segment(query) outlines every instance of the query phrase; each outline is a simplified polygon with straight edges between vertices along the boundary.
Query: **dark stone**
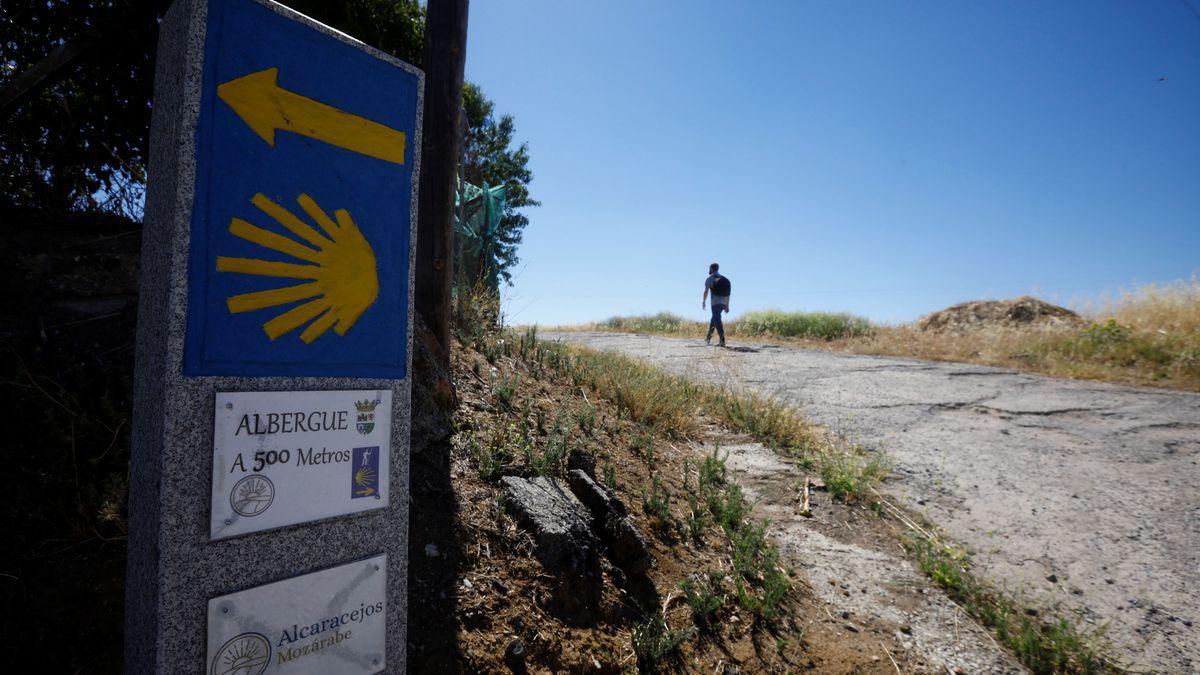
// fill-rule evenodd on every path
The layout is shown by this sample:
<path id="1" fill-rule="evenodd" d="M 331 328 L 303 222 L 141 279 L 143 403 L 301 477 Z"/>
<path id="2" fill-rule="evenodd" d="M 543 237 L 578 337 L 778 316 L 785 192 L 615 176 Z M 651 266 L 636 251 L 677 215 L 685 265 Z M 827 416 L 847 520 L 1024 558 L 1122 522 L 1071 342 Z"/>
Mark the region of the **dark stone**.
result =
<path id="1" fill-rule="evenodd" d="M 629 516 L 619 516 L 611 513 L 603 532 L 609 547 L 609 554 L 622 569 L 629 574 L 634 575 L 642 574 L 649 568 L 651 560 L 645 540 Z"/>
<path id="2" fill-rule="evenodd" d="M 498 472 L 500 476 L 514 476 L 524 478 L 531 478 L 536 474 L 528 464 L 505 464 L 500 467 Z"/>
<path id="3" fill-rule="evenodd" d="M 615 513 L 619 515 L 626 515 L 627 511 L 622 501 L 606 487 L 600 485 L 585 471 L 578 469 L 568 471 L 567 479 L 572 492 L 587 507 L 596 523 L 602 525 L 607 519 L 610 513 Z"/>
<path id="4" fill-rule="evenodd" d="M 523 641 L 519 638 L 515 638 L 508 643 L 505 651 L 504 660 L 505 664 L 514 672 L 525 672 L 525 661 L 526 649 Z"/>
<path id="5" fill-rule="evenodd" d="M 573 470 L 568 473 L 568 482 L 573 492 L 591 513 L 593 527 L 607 547 L 609 555 L 624 572 L 630 575 L 643 574 L 650 564 L 650 558 L 646 542 L 630 517 L 624 504 L 613 492 L 595 482 L 588 474 L 581 470 Z"/>
<path id="6" fill-rule="evenodd" d="M 590 513 L 559 480 L 543 477 L 529 479 L 507 476 L 501 479 L 503 504 L 520 526 L 532 534 L 535 544 L 535 555 L 547 571 L 560 581 L 555 595 L 558 606 L 569 612 L 592 609 L 598 605 L 601 589 L 601 577 L 597 543 L 590 526 Z"/>

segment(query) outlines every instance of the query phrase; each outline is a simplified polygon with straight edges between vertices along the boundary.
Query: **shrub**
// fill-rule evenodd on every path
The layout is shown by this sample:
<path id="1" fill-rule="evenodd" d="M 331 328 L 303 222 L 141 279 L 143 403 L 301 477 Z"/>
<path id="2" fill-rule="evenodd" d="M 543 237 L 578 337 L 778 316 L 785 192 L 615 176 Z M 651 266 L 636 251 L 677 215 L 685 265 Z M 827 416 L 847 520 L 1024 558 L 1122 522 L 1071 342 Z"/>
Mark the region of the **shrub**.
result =
<path id="1" fill-rule="evenodd" d="M 672 631 L 663 619 L 657 615 L 653 615 L 646 620 L 636 625 L 631 633 L 631 641 L 639 672 L 647 673 L 655 671 L 662 662 L 673 654 L 683 642 L 693 634 L 694 629 L 690 628 L 682 631 Z"/>
<path id="2" fill-rule="evenodd" d="M 493 381 L 492 392 L 501 408 L 506 411 L 513 411 L 513 404 L 519 385 L 519 376 L 514 375 L 512 376 L 502 376 Z"/>
<path id="3" fill-rule="evenodd" d="M 738 335 L 762 335 L 778 337 L 790 337 L 828 340 L 869 335 L 874 331 L 872 324 L 865 318 L 843 313 L 809 312 L 786 312 L 778 310 L 762 310 L 745 314 L 734 323 L 733 328 Z"/>
<path id="4" fill-rule="evenodd" d="M 821 469 L 822 479 L 832 496 L 848 501 L 860 498 L 869 489 L 879 482 L 888 472 L 887 462 L 881 455 L 873 453 L 866 455 L 854 447 L 838 452 L 830 453 L 824 458 Z"/>
<path id="5" fill-rule="evenodd" d="M 685 579 L 680 583 L 680 587 L 684 594 L 684 600 L 690 607 L 694 623 L 698 626 L 707 628 L 712 626 L 714 621 L 724 605 L 725 600 L 721 590 L 721 583 L 724 577 L 724 573 L 719 571 L 709 571 L 706 578 L 696 575 L 692 578 Z"/>
<path id="6" fill-rule="evenodd" d="M 656 314 L 627 317 L 612 317 L 601 323 L 600 327 L 610 330 L 628 332 L 651 333 L 674 333 L 681 332 L 688 324 L 693 323 L 677 315 L 667 312 L 660 312 Z"/>
<path id="7" fill-rule="evenodd" d="M 670 494 L 663 485 L 657 474 L 653 474 L 650 491 L 643 494 L 643 511 L 654 519 L 659 529 L 668 529 L 672 522 L 670 510 Z"/>

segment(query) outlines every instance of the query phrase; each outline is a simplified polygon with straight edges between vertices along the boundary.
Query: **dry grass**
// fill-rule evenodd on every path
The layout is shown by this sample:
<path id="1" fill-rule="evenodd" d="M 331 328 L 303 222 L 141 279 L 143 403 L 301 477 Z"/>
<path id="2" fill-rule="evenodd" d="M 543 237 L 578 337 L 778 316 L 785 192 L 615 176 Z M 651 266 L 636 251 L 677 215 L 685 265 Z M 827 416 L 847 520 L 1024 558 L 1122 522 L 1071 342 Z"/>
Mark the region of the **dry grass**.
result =
<path id="1" fill-rule="evenodd" d="M 833 472 L 843 477 L 838 495 L 848 501 L 859 498 L 882 479 L 888 470 L 886 460 L 806 420 L 795 408 L 783 401 L 747 390 L 698 384 L 622 354 L 538 339 L 536 328 L 531 328 L 522 333 L 507 331 L 498 340 L 500 353 L 523 359 L 536 379 L 551 371 L 611 401 L 623 415 L 668 437 L 685 438 L 699 436 L 701 419 L 707 416 L 746 434 L 778 452 L 796 458 L 805 466 Z"/>
<path id="2" fill-rule="evenodd" d="M 909 327 L 885 328 L 866 338 L 834 341 L 827 347 L 859 353 L 904 356 L 937 360 L 970 362 L 1037 372 L 1057 376 L 1200 391 L 1200 277 L 1190 281 L 1139 287 L 1105 303 L 1098 303 L 1082 313 L 1091 323 L 1082 329 L 993 327 L 962 332 L 922 332 Z"/>
<path id="3" fill-rule="evenodd" d="M 1082 328 L 1047 325 L 1023 327 L 1000 325 L 956 331 L 921 331 L 910 325 L 864 327 L 850 317 L 841 325 L 826 318 L 839 315 L 795 314 L 814 318 L 809 322 L 789 318 L 782 312 L 753 313 L 729 324 L 729 337 L 752 337 L 837 351 L 983 364 L 1064 377 L 1200 391 L 1200 276 L 1186 281 L 1137 287 L 1111 300 L 1086 307 L 1082 314 L 1089 324 Z M 664 314 L 645 317 L 616 318 L 576 329 L 631 331 L 702 337 L 707 325 Z M 751 331 L 746 318 L 760 314 L 772 315 L 769 321 L 755 323 L 761 330 Z M 825 330 L 797 330 L 791 326 L 830 326 Z M 761 325 L 790 328 L 761 329 Z"/>

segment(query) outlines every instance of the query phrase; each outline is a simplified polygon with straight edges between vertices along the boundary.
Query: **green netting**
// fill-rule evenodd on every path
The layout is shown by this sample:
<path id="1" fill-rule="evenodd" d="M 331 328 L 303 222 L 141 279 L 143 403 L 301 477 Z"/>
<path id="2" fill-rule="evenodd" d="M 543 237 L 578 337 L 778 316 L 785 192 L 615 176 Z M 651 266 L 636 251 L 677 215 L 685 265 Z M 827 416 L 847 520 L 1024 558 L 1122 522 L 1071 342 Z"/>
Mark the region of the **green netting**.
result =
<path id="1" fill-rule="evenodd" d="M 491 187 L 485 183 L 481 188 L 461 180 L 456 194 L 455 217 L 455 293 L 460 288 L 469 288 L 482 279 L 492 288 L 498 288 L 498 271 L 494 255 L 495 243 L 505 206 L 506 190 L 504 186 Z"/>

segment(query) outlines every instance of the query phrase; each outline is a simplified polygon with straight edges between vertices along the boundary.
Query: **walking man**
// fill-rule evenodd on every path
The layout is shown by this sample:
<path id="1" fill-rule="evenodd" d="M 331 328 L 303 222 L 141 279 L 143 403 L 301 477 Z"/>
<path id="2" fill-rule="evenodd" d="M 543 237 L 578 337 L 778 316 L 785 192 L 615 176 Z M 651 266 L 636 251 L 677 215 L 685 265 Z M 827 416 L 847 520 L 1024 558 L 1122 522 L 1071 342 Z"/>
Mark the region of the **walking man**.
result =
<path id="1" fill-rule="evenodd" d="M 709 275 L 705 282 L 705 287 L 702 299 L 702 309 L 704 309 L 711 290 L 711 318 L 705 344 L 711 344 L 712 332 L 716 330 L 719 337 L 719 347 L 726 347 L 725 337 L 721 314 L 729 311 L 731 284 L 729 279 L 718 273 L 719 267 L 718 263 L 714 262 L 709 267 Z"/>

